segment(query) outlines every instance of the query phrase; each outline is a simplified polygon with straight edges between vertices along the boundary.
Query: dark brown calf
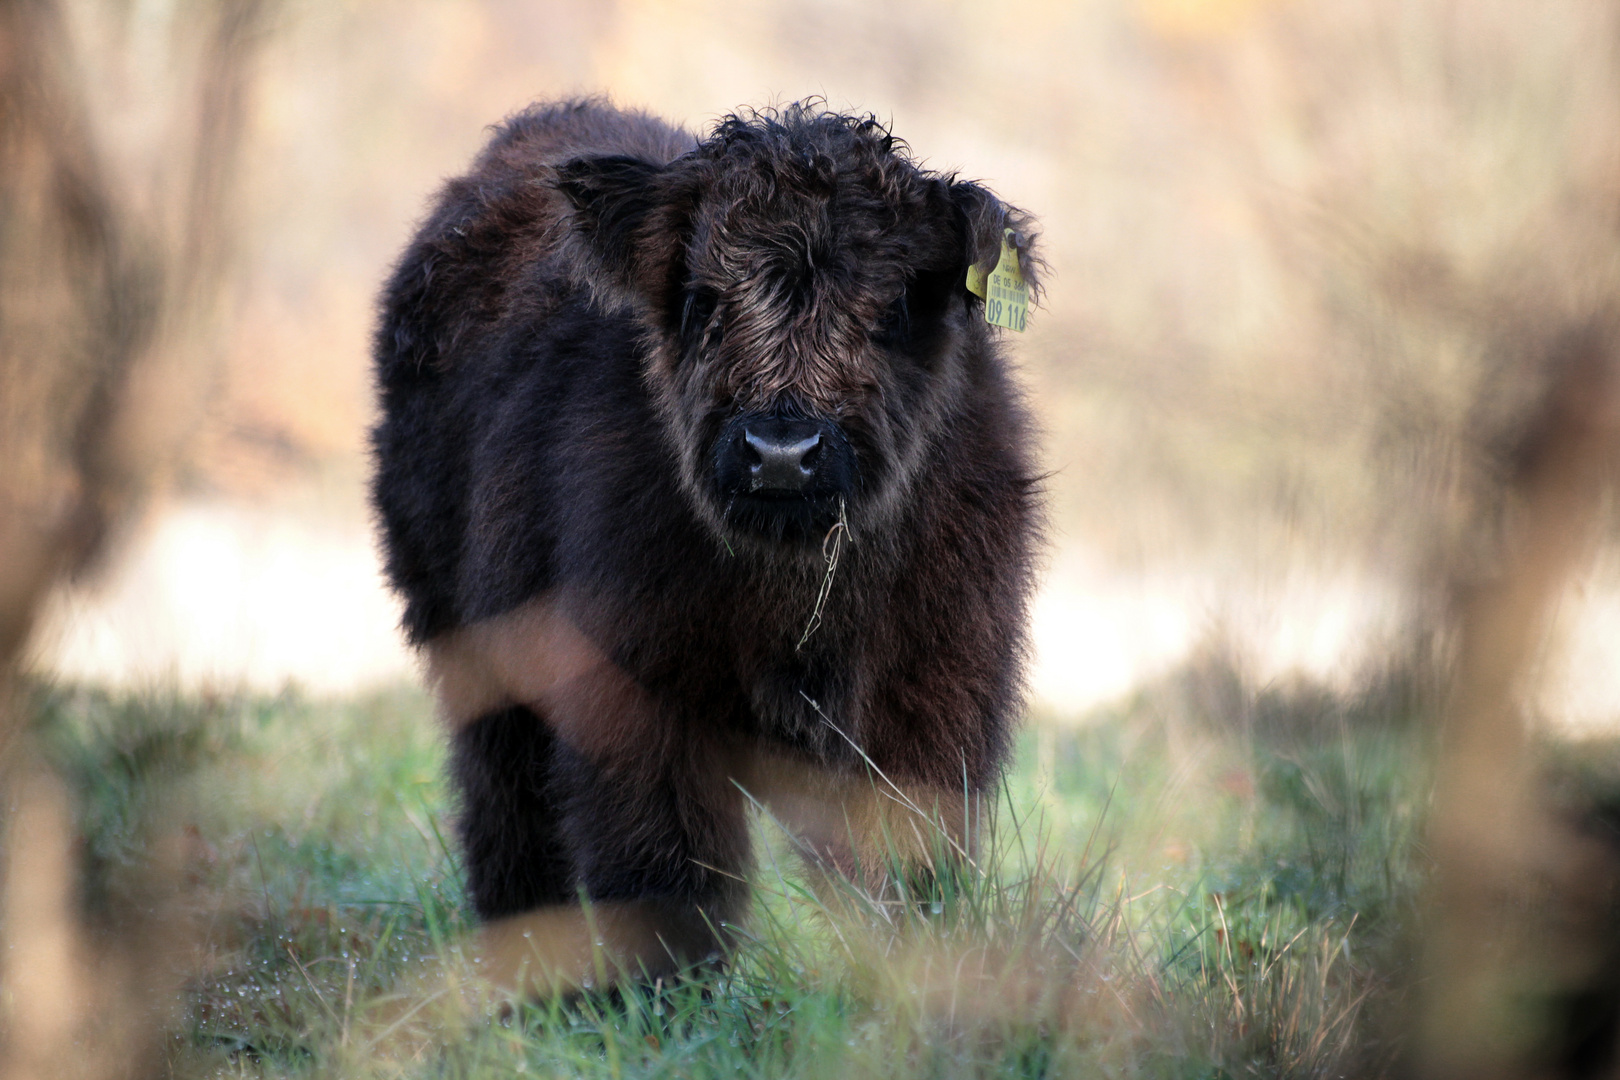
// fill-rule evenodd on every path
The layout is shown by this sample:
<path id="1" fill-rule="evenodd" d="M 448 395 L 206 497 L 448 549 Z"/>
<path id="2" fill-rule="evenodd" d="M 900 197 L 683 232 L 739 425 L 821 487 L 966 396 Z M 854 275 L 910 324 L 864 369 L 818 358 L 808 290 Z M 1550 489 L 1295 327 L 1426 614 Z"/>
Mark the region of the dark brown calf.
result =
<path id="1" fill-rule="evenodd" d="M 651 975 L 715 951 L 724 922 L 740 917 L 749 855 L 744 792 L 768 800 L 821 858 L 846 869 L 875 868 L 878 836 L 929 854 L 921 818 L 936 817 L 964 844 L 969 801 L 996 780 L 1018 710 L 1037 503 L 1029 425 L 978 299 L 963 286 L 970 264 L 992 264 L 1010 228 L 1032 281 L 1029 222 L 978 186 L 921 169 L 879 123 L 804 107 L 727 117 L 702 141 L 651 118 L 588 101 L 533 108 L 504 123 L 469 174 L 449 183 L 388 283 L 375 350 L 383 417 L 376 430 L 374 499 L 410 639 L 424 648 L 451 738 L 471 896 L 494 941 L 547 942 L 533 957 L 561 985 L 582 977 L 594 938 Z"/>

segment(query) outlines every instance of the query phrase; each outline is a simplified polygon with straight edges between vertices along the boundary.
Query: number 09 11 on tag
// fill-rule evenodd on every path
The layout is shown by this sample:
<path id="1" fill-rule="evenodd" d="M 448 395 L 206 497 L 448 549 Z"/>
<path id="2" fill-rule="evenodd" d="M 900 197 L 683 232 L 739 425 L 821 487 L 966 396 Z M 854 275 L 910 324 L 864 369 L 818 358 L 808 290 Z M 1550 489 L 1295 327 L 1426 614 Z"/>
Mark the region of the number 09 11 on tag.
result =
<path id="1" fill-rule="evenodd" d="M 987 276 L 978 264 L 969 267 L 966 284 L 967 289 L 984 299 L 984 319 L 988 323 L 1018 332 L 1025 331 L 1028 303 L 1028 288 L 1021 271 L 1018 251 L 1013 242 L 1014 230 L 1006 229 L 1003 234 L 1001 250 L 996 266 Z"/>

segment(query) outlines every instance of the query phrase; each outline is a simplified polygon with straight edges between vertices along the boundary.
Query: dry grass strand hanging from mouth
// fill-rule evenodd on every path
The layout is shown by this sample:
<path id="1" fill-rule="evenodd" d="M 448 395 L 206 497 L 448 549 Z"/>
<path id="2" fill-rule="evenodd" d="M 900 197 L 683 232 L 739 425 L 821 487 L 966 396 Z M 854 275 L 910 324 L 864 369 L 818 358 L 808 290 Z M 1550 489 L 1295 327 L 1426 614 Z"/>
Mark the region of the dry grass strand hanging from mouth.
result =
<path id="1" fill-rule="evenodd" d="M 801 636 L 795 647 L 795 651 L 801 651 L 812 635 L 821 625 L 823 611 L 833 583 L 845 539 L 849 534 L 845 501 L 840 499 L 839 518 L 823 538 L 822 555 L 826 568 L 816 598 L 811 615 Z"/>

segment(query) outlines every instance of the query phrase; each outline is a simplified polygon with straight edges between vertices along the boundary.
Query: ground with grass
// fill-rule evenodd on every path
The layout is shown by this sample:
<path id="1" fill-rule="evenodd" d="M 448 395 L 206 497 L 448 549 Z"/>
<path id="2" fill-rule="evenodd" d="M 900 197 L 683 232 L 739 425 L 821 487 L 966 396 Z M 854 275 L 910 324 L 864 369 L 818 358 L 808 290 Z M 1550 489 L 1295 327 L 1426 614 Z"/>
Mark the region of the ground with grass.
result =
<path id="1" fill-rule="evenodd" d="M 1209 664 L 1168 679 L 1076 727 L 1035 723 L 1021 741 L 975 866 L 933 884 L 927 896 L 870 896 L 856 883 L 812 892 L 773 823 L 761 818 L 755 908 L 726 970 L 635 992 L 508 1008 L 480 993 L 462 952 L 472 925 L 459 880 L 439 738 L 427 699 L 410 689 L 336 703 L 299 697 L 120 695 L 62 686 L 37 691 L 37 716 L 48 756 L 78 795 L 89 914 L 111 921 L 158 849 L 172 851 L 196 949 L 182 959 L 186 1001 L 170 1054 L 176 1075 L 490 1077 L 519 1074 L 630 1077 L 1075 1076 L 1219 1077 L 1336 1075 L 1379 1071 L 1390 1061 L 1406 984 L 1427 761 L 1412 692 L 1392 683 L 1351 699 L 1299 688 L 1253 692 L 1231 671 Z"/>

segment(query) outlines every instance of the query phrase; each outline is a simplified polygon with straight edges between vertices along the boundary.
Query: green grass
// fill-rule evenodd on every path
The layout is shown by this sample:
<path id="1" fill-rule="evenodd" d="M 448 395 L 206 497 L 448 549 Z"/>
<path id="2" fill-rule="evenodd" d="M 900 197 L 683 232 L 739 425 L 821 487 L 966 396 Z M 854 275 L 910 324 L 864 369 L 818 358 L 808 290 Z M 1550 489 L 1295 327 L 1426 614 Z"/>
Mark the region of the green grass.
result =
<path id="1" fill-rule="evenodd" d="M 1427 759 L 1404 696 L 1386 691 L 1349 702 L 1301 690 L 1251 693 L 1194 671 L 1150 690 L 1077 728 L 1040 727 L 1023 736 L 977 865 L 900 904 L 844 883 L 834 904 L 812 891 L 771 822 L 761 819 L 755 907 L 727 968 L 656 988 L 502 1009 L 473 990 L 460 949 L 471 928 L 449 833 L 440 741 L 427 701 L 411 690 L 340 702 L 244 696 L 115 696 L 69 687 L 40 690 L 36 706 L 46 753 L 78 793 L 89 916 L 112 921 L 161 838 L 176 838 L 198 950 L 170 1063 L 180 1076 L 622 1077 L 1083 1076 L 1157 1077 L 1322 1076 L 1378 1069 L 1393 1053 L 1388 1018 L 1400 1014 L 1409 915 L 1419 876 L 1418 832 Z"/>

